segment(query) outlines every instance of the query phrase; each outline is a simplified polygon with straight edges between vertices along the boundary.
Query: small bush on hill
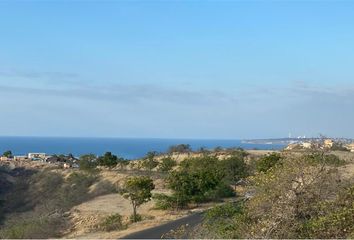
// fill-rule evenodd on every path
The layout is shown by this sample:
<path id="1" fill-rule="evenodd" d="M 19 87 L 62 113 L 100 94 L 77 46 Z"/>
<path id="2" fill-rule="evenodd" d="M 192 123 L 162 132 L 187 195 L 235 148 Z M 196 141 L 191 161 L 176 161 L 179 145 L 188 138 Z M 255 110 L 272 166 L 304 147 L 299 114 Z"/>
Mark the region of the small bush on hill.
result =
<path id="1" fill-rule="evenodd" d="M 305 223 L 304 226 L 305 237 L 308 238 L 334 239 L 343 238 L 350 238 L 354 236 L 354 185 L 341 191 L 335 200 L 323 202 L 319 204 L 320 208 L 319 215 Z"/>
<path id="2" fill-rule="evenodd" d="M 263 157 L 257 162 L 256 167 L 259 172 L 266 172 L 273 167 L 278 163 L 279 163 L 282 158 L 280 154 L 276 153 L 272 153 Z"/>
<path id="3" fill-rule="evenodd" d="M 158 164 L 159 164 L 157 160 L 155 160 L 155 158 L 157 154 L 156 152 L 148 152 L 142 163 L 142 167 L 145 169 L 150 171 L 158 166 Z"/>
<path id="4" fill-rule="evenodd" d="M 205 199 L 208 200 L 217 201 L 223 198 L 234 197 L 236 194 L 234 190 L 230 187 L 230 185 L 224 182 L 222 182 L 216 186 L 215 189 L 213 189 L 205 193 Z"/>
<path id="5" fill-rule="evenodd" d="M 131 214 L 133 215 L 130 215 L 129 219 L 131 223 L 139 222 L 142 221 L 143 218 L 142 217 L 140 214 L 135 214 L 137 215 Z"/>
<path id="6" fill-rule="evenodd" d="M 163 158 L 162 158 L 160 163 L 159 164 L 159 170 L 163 172 L 168 172 L 174 168 L 177 164 L 177 162 L 170 157 L 165 157 Z"/>
<path id="7" fill-rule="evenodd" d="M 169 153 L 187 153 L 192 152 L 192 149 L 190 145 L 188 144 L 181 144 L 177 145 L 174 145 L 169 147 L 168 152 Z"/>
<path id="8" fill-rule="evenodd" d="M 315 164 L 319 164 L 331 166 L 340 166 L 345 164 L 345 161 L 340 159 L 339 157 L 333 154 L 326 154 L 318 152 L 317 152 L 303 156 L 307 159 L 308 162 L 317 165 Z"/>
<path id="9" fill-rule="evenodd" d="M 97 159 L 97 163 L 98 165 L 107 167 L 111 168 L 116 166 L 120 161 L 124 161 L 124 159 L 122 158 L 118 158 L 115 154 L 114 156 L 111 152 L 107 152 L 102 156 L 101 156 Z"/>
<path id="10" fill-rule="evenodd" d="M 203 238 L 229 239 L 235 239 L 242 238 L 242 234 L 241 230 L 246 221 L 246 217 L 245 210 L 243 203 L 238 202 L 236 203 L 227 203 L 213 208 L 207 211 L 204 217 L 202 227 L 203 225 L 203 230 L 198 237 Z"/>
<path id="11" fill-rule="evenodd" d="M 86 154 L 88 155 L 84 155 L 80 156 L 79 162 L 79 166 L 80 170 L 86 171 L 94 173 L 98 170 L 96 169 L 97 165 L 96 156 L 93 154 Z"/>
<path id="12" fill-rule="evenodd" d="M 107 231 L 122 230 L 126 228 L 126 226 L 127 225 L 123 224 L 122 216 L 119 214 L 112 214 L 104 219 L 99 225 L 99 229 L 104 230 L 102 231 Z"/>
<path id="13" fill-rule="evenodd" d="M 333 151 L 350 151 L 349 149 L 342 145 L 344 144 L 336 142 L 334 143 L 333 144 L 330 150 Z"/>
<path id="14" fill-rule="evenodd" d="M 155 208 L 160 210 L 164 210 L 171 209 L 175 208 L 175 204 L 174 198 L 165 194 L 154 194 L 153 197 L 154 200 L 155 198 Z"/>

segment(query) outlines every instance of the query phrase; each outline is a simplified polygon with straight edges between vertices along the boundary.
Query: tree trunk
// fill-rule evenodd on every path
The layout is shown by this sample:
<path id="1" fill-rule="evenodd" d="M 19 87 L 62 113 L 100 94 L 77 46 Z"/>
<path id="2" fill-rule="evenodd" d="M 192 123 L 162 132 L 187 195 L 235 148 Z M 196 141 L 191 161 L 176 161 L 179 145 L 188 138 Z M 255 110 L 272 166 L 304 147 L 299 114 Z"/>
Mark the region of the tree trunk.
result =
<path id="1" fill-rule="evenodd" d="M 131 204 L 133 205 L 133 222 L 136 222 L 137 216 L 137 207 L 135 203 Z"/>

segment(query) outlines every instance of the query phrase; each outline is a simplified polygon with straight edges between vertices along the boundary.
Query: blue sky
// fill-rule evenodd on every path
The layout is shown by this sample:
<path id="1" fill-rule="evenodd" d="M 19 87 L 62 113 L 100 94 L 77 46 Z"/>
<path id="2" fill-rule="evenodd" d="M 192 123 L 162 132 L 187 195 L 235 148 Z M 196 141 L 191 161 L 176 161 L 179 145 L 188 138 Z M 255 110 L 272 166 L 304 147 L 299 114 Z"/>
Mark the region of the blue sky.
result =
<path id="1" fill-rule="evenodd" d="M 251 138 L 284 137 L 290 132 L 294 135 L 316 136 L 321 133 L 330 136 L 354 137 L 354 67 L 354 2 L 344 1 L 111 1 L 102 2 L 88 1 L 1 1 L 0 6 L 0 107 L 2 115 L 0 122 L 0 135 L 129 137 L 198 138 Z"/>

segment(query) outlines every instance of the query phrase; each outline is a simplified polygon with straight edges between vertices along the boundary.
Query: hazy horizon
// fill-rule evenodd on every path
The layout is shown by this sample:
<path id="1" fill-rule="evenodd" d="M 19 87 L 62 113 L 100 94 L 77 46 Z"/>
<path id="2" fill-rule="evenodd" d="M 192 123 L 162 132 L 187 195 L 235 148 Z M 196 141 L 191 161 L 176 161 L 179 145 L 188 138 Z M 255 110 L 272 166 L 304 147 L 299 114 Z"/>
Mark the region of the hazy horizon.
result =
<path id="1" fill-rule="evenodd" d="M 173 2 L 153 1 L 79 2 L 18 2 L 2 1 L 0 5 L 0 110 L 0 136 L 40 136 L 191 139 L 259 139 L 287 137 L 290 132 L 292 136 L 320 136 L 354 138 L 354 129 L 350 126 L 354 121 L 354 71 L 352 65 L 354 61 L 354 2 L 281 1 L 215 1 L 201 2 L 183 1 Z"/>
<path id="2" fill-rule="evenodd" d="M 320 135 L 316 136 L 300 136 L 302 135 L 296 136 L 290 136 L 292 137 L 286 136 L 275 137 L 255 138 L 205 138 L 183 137 L 170 138 L 162 137 L 138 137 L 132 136 L 128 137 L 120 136 L 69 136 L 59 135 L 55 136 L 55 135 L 48 136 L 42 135 L 43 136 L 37 135 L 25 135 L 27 136 L 21 135 L 10 135 L 4 136 L 6 135 L 0 135 L 0 138 L 65 138 L 63 139 L 67 138 L 90 139 L 149 139 L 172 140 L 254 140 L 281 139 L 299 139 L 304 138 L 308 139 L 313 138 L 345 138 L 347 137 L 335 136 Z M 346 138 L 349 139 L 354 139 L 354 138 Z"/>

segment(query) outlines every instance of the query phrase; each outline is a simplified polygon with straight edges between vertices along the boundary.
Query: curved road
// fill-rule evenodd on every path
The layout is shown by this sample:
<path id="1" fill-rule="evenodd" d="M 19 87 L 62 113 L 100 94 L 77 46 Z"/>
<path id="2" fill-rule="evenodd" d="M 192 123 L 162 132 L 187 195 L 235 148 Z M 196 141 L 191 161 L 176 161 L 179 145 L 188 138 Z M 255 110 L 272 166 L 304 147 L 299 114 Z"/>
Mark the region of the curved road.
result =
<path id="1" fill-rule="evenodd" d="M 124 239 L 161 239 L 162 236 L 172 230 L 177 230 L 180 226 L 188 224 L 188 228 L 192 228 L 198 224 L 202 222 L 203 217 L 203 213 L 195 213 L 193 214 L 161 225 L 137 232 L 121 237 Z"/>

